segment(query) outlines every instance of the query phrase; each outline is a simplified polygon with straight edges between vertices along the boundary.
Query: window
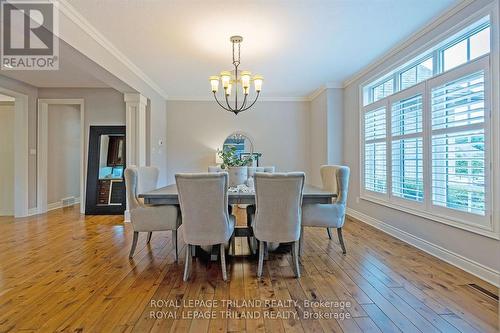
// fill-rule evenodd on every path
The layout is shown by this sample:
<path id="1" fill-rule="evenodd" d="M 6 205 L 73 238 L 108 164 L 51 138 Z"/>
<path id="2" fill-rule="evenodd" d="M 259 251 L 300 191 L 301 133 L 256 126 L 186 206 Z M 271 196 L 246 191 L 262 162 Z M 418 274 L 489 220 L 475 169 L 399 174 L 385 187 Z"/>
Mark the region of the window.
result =
<path id="1" fill-rule="evenodd" d="M 367 105 L 382 99 L 400 91 L 406 89 L 437 75 L 490 53 L 490 36 L 491 32 L 490 25 L 490 17 L 486 16 L 447 39 L 419 55 L 413 59 L 394 70 L 380 77 L 363 87 L 363 104 Z"/>
<path id="2" fill-rule="evenodd" d="M 364 180 L 361 191 L 364 198 L 369 198 L 414 211 L 427 217 L 459 223 L 468 227 L 492 230 L 492 209 L 489 204 L 491 195 L 489 191 L 490 167 L 489 131 L 491 126 L 489 122 L 490 109 L 487 92 L 491 86 L 488 74 L 490 70 L 490 60 L 488 55 L 475 60 L 469 61 L 466 65 L 454 68 L 436 77 L 426 79 L 419 83 L 367 106 L 363 107 L 364 153 L 362 164 Z M 407 69 L 417 69 L 418 65 Z"/>
<path id="3" fill-rule="evenodd" d="M 365 113 L 364 123 L 365 125 L 364 131 L 365 135 L 365 152 L 364 150 L 365 170 L 364 176 L 365 184 L 365 188 L 373 192 L 386 193 L 387 189 L 386 174 L 386 144 L 385 140 L 386 136 L 386 121 L 385 108 L 380 108 Z"/>
<path id="4" fill-rule="evenodd" d="M 447 48 L 442 51 L 443 61 L 443 66 L 444 72 L 474 59 L 490 52 L 490 27 L 484 27 L 479 31 L 478 31 L 459 42 Z"/>
<path id="5" fill-rule="evenodd" d="M 392 195 L 398 197 L 413 201 L 419 202 L 423 202 L 423 135 L 422 131 L 423 127 L 423 102 L 422 93 L 418 95 L 398 101 L 392 103 L 391 121 L 392 133 Z"/>
<path id="6" fill-rule="evenodd" d="M 376 101 L 388 96 L 392 94 L 394 90 L 394 87 L 393 80 L 391 79 L 384 82 L 373 88 L 372 94 L 374 100 L 372 101 Z"/>
<path id="7" fill-rule="evenodd" d="M 406 70 L 400 74 L 400 90 L 403 90 L 425 80 L 433 76 L 433 60 L 434 59 L 430 58 Z"/>
<path id="8" fill-rule="evenodd" d="M 484 123 L 485 117 L 484 100 L 484 71 L 480 71 L 432 89 L 431 105 L 432 123 L 432 200 L 433 204 L 483 216 L 486 214 L 485 199 L 485 146 Z"/>

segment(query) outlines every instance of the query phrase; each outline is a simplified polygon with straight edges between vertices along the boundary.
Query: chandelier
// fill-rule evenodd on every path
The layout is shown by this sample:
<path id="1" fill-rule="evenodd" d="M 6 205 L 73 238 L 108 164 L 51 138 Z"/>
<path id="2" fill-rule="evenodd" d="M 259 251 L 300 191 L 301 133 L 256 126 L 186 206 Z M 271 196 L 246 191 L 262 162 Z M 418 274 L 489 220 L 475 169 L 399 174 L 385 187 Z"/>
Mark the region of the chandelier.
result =
<path id="1" fill-rule="evenodd" d="M 234 69 L 233 71 L 222 71 L 219 76 L 210 76 L 209 79 L 214 97 L 220 107 L 227 111 L 232 112 L 236 115 L 251 108 L 256 102 L 260 94 L 263 81 L 263 77 L 260 75 L 251 76 L 251 72 L 247 71 L 240 71 L 238 68 L 240 64 L 240 47 L 244 37 L 238 36 L 231 36 L 230 40 L 232 44 L 232 57 Z M 253 81 L 255 89 L 255 99 L 247 106 L 251 81 Z M 219 81 L 221 82 L 224 90 L 224 95 L 225 103 L 217 98 L 217 94 L 219 87 Z M 239 88 L 243 94 L 243 101 L 239 105 L 238 100 L 238 92 Z M 228 99 L 234 91 L 234 103 Z"/>

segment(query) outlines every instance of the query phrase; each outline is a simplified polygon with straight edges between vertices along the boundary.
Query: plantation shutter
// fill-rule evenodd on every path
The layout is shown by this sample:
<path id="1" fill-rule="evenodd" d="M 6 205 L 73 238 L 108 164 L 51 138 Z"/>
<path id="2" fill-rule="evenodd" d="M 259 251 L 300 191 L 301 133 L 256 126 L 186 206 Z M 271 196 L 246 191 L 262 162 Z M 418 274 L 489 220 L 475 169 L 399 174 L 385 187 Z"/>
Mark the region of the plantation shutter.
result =
<path id="1" fill-rule="evenodd" d="M 485 73 L 483 69 L 474 73 L 465 75 L 459 78 L 432 88 L 431 93 L 432 163 L 432 204 L 438 206 L 483 216 L 486 214 L 485 200 L 486 194 L 485 179 L 486 175 L 485 144 Z"/>
<path id="2" fill-rule="evenodd" d="M 364 159 L 364 172 L 365 190 L 382 193 L 387 193 L 386 166 L 386 107 L 382 107 L 377 109 L 366 112 L 364 116 L 364 132 L 365 136 Z"/>

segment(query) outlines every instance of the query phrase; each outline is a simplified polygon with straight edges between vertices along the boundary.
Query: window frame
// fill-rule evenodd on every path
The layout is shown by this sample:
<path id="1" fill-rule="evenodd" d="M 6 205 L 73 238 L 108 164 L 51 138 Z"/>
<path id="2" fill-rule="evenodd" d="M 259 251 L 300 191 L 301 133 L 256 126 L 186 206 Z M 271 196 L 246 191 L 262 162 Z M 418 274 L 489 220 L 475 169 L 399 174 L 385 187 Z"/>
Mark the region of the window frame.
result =
<path id="1" fill-rule="evenodd" d="M 463 64 L 375 102 L 364 106 L 360 105 L 360 149 L 361 153 L 360 164 L 360 198 L 369 201 L 445 224 L 464 229 L 490 237 L 500 239 L 499 235 L 495 231 L 495 226 L 493 222 L 494 209 L 492 202 L 494 196 L 493 185 L 491 181 L 494 177 L 492 166 L 493 155 L 492 110 L 493 87 L 494 83 L 491 75 L 492 67 L 490 54 L 487 54 Z M 484 127 L 485 147 L 485 217 L 432 204 L 432 142 L 431 105 L 431 95 L 432 88 L 470 74 L 480 71 L 484 70 L 485 99 L 484 103 L 485 115 Z M 420 202 L 404 199 L 392 195 L 392 126 L 390 122 L 392 118 L 392 107 L 393 103 L 422 93 L 423 103 L 423 174 L 424 200 Z M 385 194 L 376 193 L 366 189 L 364 179 L 365 148 L 364 123 L 364 113 L 384 106 L 386 110 L 386 178 L 387 190 Z M 359 89 L 362 93 L 362 85 Z"/>
<path id="2" fill-rule="evenodd" d="M 438 72 L 441 73 L 452 70 L 462 65 L 470 62 L 480 58 L 484 55 L 471 59 L 470 50 L 470 38 L 485 29 L 489 27 L 490 29 L 490 52 L 486 54 L 490 54 L 492 49 L 491 40 L 492 31 L 491 26 L 491 15 L 490 20 L 479 25 L 458 38 L 451 41 L 443 45 L 437 49 L 439 60 Z M 467 48 L 467 59 L 465 63 L 459 65 L 447 70 L 445 70 L 444 52 L 448 49 L 464 41 L 467 40 L 466 46 Z"/>
<path id="3" fill-rule="evenodd" d="M 436 77 L 429 79 L 427 86 L 427 95 L 431 96 L 432 89 L 470 74 L 476 73 L 482 70 L 484 71 L 484 121 L 483 125 L 485 141 L 484 165 L 485 171 L 485 216 L 468 213 L 432 204 L 432 198 L 430 200 L 431 209 L 441 216 L 448 218 L 452 218 L 462 223 L 474 226 L 485 225 L 487 230 L 492 230 L 492 214 L 491 199 L 492 195 L 491 180 L 492 143 L 491 128 L 491 86 L 492 84 L 490 76 L 490 57 L 487 55 L 475 59 L 467 63 L 456 67 Z M 433 131 L 429 127 L 429 139 L 432 139 Z M 473 125 L 465 125 L 464 128 L 468 127 L 472 129 L 477 126 Z M 430 112 L 430 97 L 427 102 L 429 103 L 428 107 Z M 430 179 L 432 183 L 432 174 L 430 174 Z M 444 130 L 441 132 L 454 132 Z M 474 223 L 469 222 L 473 219 Z"/>
<path id="4" fill-rule="evenodd" d="M 467 39 L 467 61 L 448 70 L 452 70 L 458 67 L 480 58 L 485 55 L 480 56 L 474 59 L 470 60 L 470 37 L 488 27 L 490 28 L 490 52 L 484 55 L 492 53 L 493 47 L 493 37 L 494 31 L 493 26 L 497 21 L 495 13 L 491 11 L 481 12 L 472 18 L 467 24 L 456 27 L 447 36 L 443 38 L 445 42 L 437 42 L 434 47 L 429 47 L 408 61 L 396 67 L 382 75 L 370 80 L 362 85 L 362 106 L 369 105 L 374 102 L 373 90 L 380 85 L 392 79 L 393 81 L 393 94 L 403 91 L 400 80 L 402 73 L 420 64 L 430 58 L 433 58 L 433 73 L 432 78 L 445 72 L 444 67 L 444 51 Z M 475 26 L 469 29 L 473 24 Z M 411 86 L 404 89 L 413 87 Z M 461 32 L 463 33 L 457 36 Z"/>

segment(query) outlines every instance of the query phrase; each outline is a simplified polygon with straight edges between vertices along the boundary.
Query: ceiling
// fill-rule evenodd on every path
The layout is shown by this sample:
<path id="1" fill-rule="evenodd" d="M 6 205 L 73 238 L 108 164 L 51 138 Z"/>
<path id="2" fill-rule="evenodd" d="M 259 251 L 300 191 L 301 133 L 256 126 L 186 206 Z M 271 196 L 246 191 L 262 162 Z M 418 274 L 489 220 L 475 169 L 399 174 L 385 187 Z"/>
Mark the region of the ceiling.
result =
<path id="1" fill-rule="evenodd" d="M 305 97 L 324 84 L 341 83 L 459 1 L 456 0 L 306 0 L 214 1 L 198 0 L 72 0 L 71 5 L 168 94 L 169 98 L 210 98 L 208 77 L 226 69 L 231 69 L 231 45 L 228 40 L 231 35 L 238 34 L 243 36 L 241 69 L 265 75 L 263 96 L 268 98 L 287 97 Z"/>
<path id="2" fill-rule="evenodd" d="M 42 71 L 2 70 L 1 74 L 8 77 L 27 83 L 36 87 L 45 88 L 65 87 L 72 88 L 99 88 L 110 87 L 91 74 L 90 66 L 79 66 L 77 57 L 82 57 L 84 56 L 76 52 L 64 42 L 60 42 L 59 53 L 59 70 Z"/>

